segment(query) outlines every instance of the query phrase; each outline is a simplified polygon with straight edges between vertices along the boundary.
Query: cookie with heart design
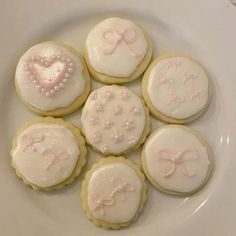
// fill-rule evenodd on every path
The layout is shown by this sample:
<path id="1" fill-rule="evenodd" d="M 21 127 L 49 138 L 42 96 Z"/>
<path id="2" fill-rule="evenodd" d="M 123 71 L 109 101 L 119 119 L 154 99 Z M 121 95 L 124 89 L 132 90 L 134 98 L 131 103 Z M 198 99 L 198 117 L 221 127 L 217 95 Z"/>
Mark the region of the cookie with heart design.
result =
<path id="1" fill-rule="evenodd" d="M 17 176 L 21 178 L 25 184 L 29 185 L 35 190 L 43 190 L 47 191 L 55 189 L 59 189 L 72 182 L 80 173 L 82 168 L 85 164 L 87 151 L 84 138 L 80 135 L 80 130 L 70 122 L 61 119 L 49 117 L 37 117 L 25 123 L 17 132 L 12 144 L 11 153 L 11 166 L 15 169 Z"/>
<path id="2" fill-rule="evenodd" d="M 20 59 L 17 66 L 15 76 L 15 84 L 17 93 L 30 110 L 45 116 L 64 116 L 76 110 L 83 104 L 89 93 L 90 89 L 90 78 L 85 64 L 80 54 L 73 48 L 60 42 L 46 41 L 33 46 L 28 50 L 26 52 Z"/>
<path id="3" fill-rule="evenodd" d="M 115 83 L 118 84 L 130 82 L 138 78 L 144 71 L 150 62 L 152 54 L 152 45 L 148 35 L 142 30 L 142 28 L 135 23 L 129 20 L 115 17 L 106 19 L 95 26 L 88 34 L 85 45 L 85 59 L 91 75 L 97 80 L 104 83 L 111 84 Z"/>
<path id="4" fill-rule="evenodd" d="M 144 144 L 141 157 L 142 166 L 146 176 L 153 186 L 164 192 L 175 195 L 188 195 L 194 193 L 203 187 L 209 178 L 212 170 L 212 157 L 210 149 L 207 143 L 199 133 L 193 129 L 186 126 L 178 125 L 164 125 L 152 133 Z"/>
<path id="5" fill-rule="evenodd" d="M 82 183 L 81 196 L 82 205 L 87 217 L 98 226 L 108 229 L 111 228 L 116 229 L 127 226 L 136 219 L 143 208 L 146 198 L 147 190 L 145 178 L 139 167 L 123 157 L 117 157 L 111 156 L 106 158 L 102 158 L 97 161 L 86 174 L 85 178 Z"/>

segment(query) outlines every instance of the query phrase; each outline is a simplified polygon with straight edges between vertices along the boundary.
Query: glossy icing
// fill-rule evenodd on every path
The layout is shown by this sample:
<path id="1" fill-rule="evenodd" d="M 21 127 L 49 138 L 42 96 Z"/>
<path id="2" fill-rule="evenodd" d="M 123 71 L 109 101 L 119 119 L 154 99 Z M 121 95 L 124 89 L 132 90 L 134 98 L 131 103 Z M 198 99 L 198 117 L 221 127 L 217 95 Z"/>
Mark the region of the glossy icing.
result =
<path id="1" fill-rule="evenodd" d="M 116 85 L 105 86 L 94 91 L 90 94 L 82 111 L 81 121 L 85 135 L 88 141 L 99 150 L 104 153 L 120 153 L 135 145 L 142 136 L 145 125 L 145 113 L 143 105 L 137 95 L 136 95 L 125 87 L 121 87 Z M 107 94 L 110 94 L 110 99 L 107 99 Z"/>
<path id="2" fill-rule="evenodd" d="M 147 93 L 150 100 L 153 106 L 159 111 L 165 115 L 173 118 L 180 119 L 184 119 L 189 117 L 195 114 L 203 109 L 206 105 L 208 101 L 208 79 L 206 74 L 204 70 L 197 64 L 191 60 L 185 57 L 176 56 L 174 57 L 166 58 L 157 62 L 150 72 L 147 84 Z"/>
<path id="3" fill-rule="evenodd" d="M 122 77 L 127 77 L 131 75 L 136 69 L 142 60 L 146 53 L 147 49 L 147 43 L 144 35 L 142 31 L 134 22 L 119 18 L 113 17 L 105 20 L 101 22 L 92 29 L 89 33 L 86 42 L 86 48 L 88 55 L 90 65 L 98 72 L 113 76 Z"/>
<path id="4" fill-rule="evenodd" d="M 88 182 L 87 190 L 88 192 L 88 206 L 94 217 L 112 223 L 118 223 L 130 221 L 134 217 L 138 210 L 141 199 L 142 183 L 137 174 L 130 166 L 124 163 L 118 162 L 114 162 L 112 163 L 104 164 L 104 165 L 96 169 L 92 174 Z"/>
<path id="5" fill-rule="evenodd" d="M 166 126 L 151 134 L 144 147 L 144 159 L 148 172 L 155 181 L 162 187 L 169 190 L 181 192 L 190 192 L 192 191 L 201 185 L 207 176 L 209 167 L 208 150 L 200 141 L 197 137 L 183 128 L 178 126 Z"/>
<path id="6" fill-rule="evenodd" d="M 18 63 L 15 76 L 17 86 L 24 101 L 41 110 L 46 111 L 68 106 L 79 96 L 84 92 L 85 84 L 82 73 L 83 67 L 78 57 L 69 50 L 68 49 L 51 42 L 44 42 L 31 47 L 21 58 Z"/>
<path id="7" fill-rule="evenodd" d="M 76 138 L 70 130 L 64 126 L 55 124 L 37 123 L 27 128 L 18 136 L 16 146 L 12 153 L 12 161 L 17 170 L 31 183 L 40 187 L 50 187 L 66 180 L 72 173 L 76 165 L 80 152 Z"/>

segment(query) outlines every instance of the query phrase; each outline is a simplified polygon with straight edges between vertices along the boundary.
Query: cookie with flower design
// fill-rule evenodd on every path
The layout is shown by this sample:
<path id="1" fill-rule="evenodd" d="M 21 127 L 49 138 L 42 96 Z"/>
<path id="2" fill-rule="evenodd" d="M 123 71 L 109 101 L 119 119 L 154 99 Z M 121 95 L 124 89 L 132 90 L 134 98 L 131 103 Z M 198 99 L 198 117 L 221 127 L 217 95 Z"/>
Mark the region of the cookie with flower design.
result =
<path id="1" fill-rule="evenodd" d="M 156 117 L 166 122 L 171 123 L 183 124 L 191 121 L 199 117 L 206 109 L 211 99 L 212 87 L 211 80 L 203 67 L 199 64 L 189 57 L 181 54 L 174 54 L 172 55 L 160 56 L 153 61 L 145 72 L 142 82 L 142 93 L 145 101 L 152 114 Z"/>
<path id="2" fill-rule="evenodd" d="M 71 113 L 80 107 L 86 99 L 90 90 L 90 79 L 86 65 L 83 60 L 82 56 L 72 47 L 60 42 L 46 41 L 35 45 L 26 51 L 19 61 L 15 73 L 15 85 L 17 93 L 27 107 L 34 112 L 44 116 L 53 116 L 57 117 L 66 115 Z"/>
<path id="3" fill-rule="evenodd" d="M 198 132 L 189 127 L 178 125 L 166 125 L 159 128 L 152 133 L 146 141 L 142 151 L 141 160 L 143 169 L 146 176 L 153 186 L 164 192 L 175 195 L 186 195 L 193 194 L 204 186 L 208 179 L 211 173 L 213 164 L 212 157 L 208 144 Z"/>
<path id="4" fill-rule="evenodd" d="M 142 28 L 135 23 L 129 20 L 115 17 L 111 17 L 104 20 L 95 26 L 88 34 L 85 45 L 85 59 L 91 74 L 98 81 L 109 84 L 118 84 L 130 82 L 138 78 L 144 71 L 150 62 L 152 54 L 152 45 L 148 35 L 144 32 Z"/>
<path id="5" fill-rule="evenodd" d="M 81 118 L 82 130 L 86 138 L 88 144 L 89 144 L 96 150 L 106 155 L 116 155 L 136 149 L 144 142 L 149 131 L 150 127 L 149 114 L 148 110 L 140 98 L 128 88 L 116 85 L 112 85 L 108 86 L 104 86 L 92 92 L 89 96 L 83 108 Z"/>
<path id="6" fill-rule="evenodd" d="M 36 190 L 43 190 L 47 191 L 55 189 L 59 189 L 72 182 L 80 173 L 82 168 L 85 164 L 87 151 L 84 138 L 80 135 L 80 130 L 70 122 L 50 117 L 37 117 L 25 123 L 17 132 L 12 144 L 11 153 L 11 166 L 15 169 L 17 176 L 21 178 L 24 183 Z"/>
<path id="7" fill-rule="evenodd" d="M 146 187 L 145 178 L 138 166 L 123 157 L 115 157 L 111 156 L 106 158 L 102 158 L 97 161 L 86 174 L 85 178 L 82 184 L 81 199 L 83 208 L 88 218 L 98 226 L 108 229 L 110 228 L 115 229 L 126 226 L 136 219 L 136 218 L 142 209 L 146 198 Z"/>

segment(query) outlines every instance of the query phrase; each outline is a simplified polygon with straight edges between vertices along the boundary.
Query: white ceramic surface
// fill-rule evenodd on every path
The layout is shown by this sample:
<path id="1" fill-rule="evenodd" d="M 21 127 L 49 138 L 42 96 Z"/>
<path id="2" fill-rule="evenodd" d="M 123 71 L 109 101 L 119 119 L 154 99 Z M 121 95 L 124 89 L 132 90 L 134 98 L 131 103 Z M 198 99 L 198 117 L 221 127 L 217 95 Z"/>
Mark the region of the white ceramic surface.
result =
<path id="1" fill-rule="evenodd" d="M 94 1 L 80 0 L 22 1 L 13 0 L 1 2 L 0 27 L 0 109 L 1 113 L 0 132 L 0 187 L 1 191 L 0 204 L 0 235 L 9 236 L 43 236 L 62 236 L 66 235 L 73 236 L 81 235 L 90 236 L 110 235 L 135 236 L 153 235 L 164 236 L 206 236 L 210 235 L 219 236 L 234 236 L 236 231 L 235 217 L 236 207 L 235 199 L 236 195 L 235 181 L 236 175 L 236 160 L 235 156 L 236 136 L 235 118 L 236 114 L 236 63 L 235 59 L 236 51 L 236 8 L 227 0 L 201 0 L 197 1 L 181 0 L 152 0 L 142 1 L 128 0 L 110 1 L 106 0 Z M 61 190 L 47 193 L 33 191 L 22 183 L 15 175 L 10 166 L 10 159 L 9 154 L 10 142 L 18 126 L 34 115 L 26 109 L 17 96 L 14 89 L 14 71 L 17 61 L 24 51 L 37 42 L 45 40 L 62 40 L 82 50 L 86 35 L 91 27 L 97 22 L 109 16 L 119 16 L 129 18 L 141 24 L 151 36 L 154 46 L 154 56 L 164 52 L 180 51 L 200 61 L 208 70 L 214 82 L 214 90 L 213 99 L 206 113 L 199 119 L 190 125 L 198 130 L 208 141 L 213 150 L 215 163 L 213 175 L 204 189 L 191 197 L 185 198 L 169 196 L 159 192 L 149 185 L 148 200 L 143 212 L 137 221 L 124 230 L 116 231 L 107 231 L 92 224 L 84 215 L 79 198 L 81 177 L 73 184 Z M 80 110 L 65 118 L 73 121 L 79 125 Z M 128 85 L 131 90 L 140 92 L 140 79 Z M 95 154 L 90 148 L 89 153 L 89 165 L 101 154 Z M 139 161 L 139 151 L 128 155 L 135 162 Z M 154 121 L 152 127 L 153 129 L 160 126 L 162 122 Z M 100 84 L 93 82 L 93 88 L 98 88 Z"/>

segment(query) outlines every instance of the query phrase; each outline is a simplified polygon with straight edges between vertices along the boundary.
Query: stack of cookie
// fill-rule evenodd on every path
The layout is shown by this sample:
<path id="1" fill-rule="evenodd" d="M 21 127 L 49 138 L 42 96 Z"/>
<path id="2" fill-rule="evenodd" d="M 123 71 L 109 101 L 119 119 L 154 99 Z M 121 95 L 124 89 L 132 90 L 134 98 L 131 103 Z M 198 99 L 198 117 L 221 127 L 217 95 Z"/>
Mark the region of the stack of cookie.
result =
<path id="1" fill-rule="evenodd" d="M 212 167 L 211 155 L 207 143 L 196 130 L 183 125 L 199 117 L 206 109 L 210 101 L 212 86 L 210 78 L 202 66 L 186 55 L 179 54 L 171 54 L 158 57 L 150 64 L 152 56 L 152 44 L 149 37 L 140 26 L 129 20 L 113 17 L 105 20 L 95 26 L 88 34 L 85 45 L 84 58 L 73 48 L 60 42 L 48 41 L 40 43 L 30 48 L 20 59 L 16 69 L 15 80 L 16 91 L 26 106 L 32 111 L 40 115 L 24 124 L 17 132 L 12 144 L 11 153 L 11 163 L 17 174 L 26 184 L 37 190 L 48 190 L 59 189 L 72 182 L 80 173 L 82 168 L 85 164 L 87 152 L 86 143 L 96 151 L 102 153 L 103 157 L 96 162 L 86 174 L 82 184 L 81 195 L 82 205 L 87 216 L 98 226 L 116 229 L 127 225 L 134 220 L 142 209 L 146 198 L 146 177 L 155 188 L 166 193 L 183 196 L 192 194 L 201 188 L 207 181 L 210 175 Z M 58 118 L 69 114 L 80 108 L 84 104 L 81 117 L 81 129 L 68 121 Z M 142 98 L 137 95 L 126 87 L 121 85 L 135 80 L 142 75 Z M 142 147 L 141 158 L 141 168 L 121 155 L 134 150 Z M 151 120 L 149 116 L 149 110 L 154 117 L 170 124 L 162 126 L 150 134 Z M 94 91 L 90 91 L 91 76 L 97 81 L 107 84 Z"/>

